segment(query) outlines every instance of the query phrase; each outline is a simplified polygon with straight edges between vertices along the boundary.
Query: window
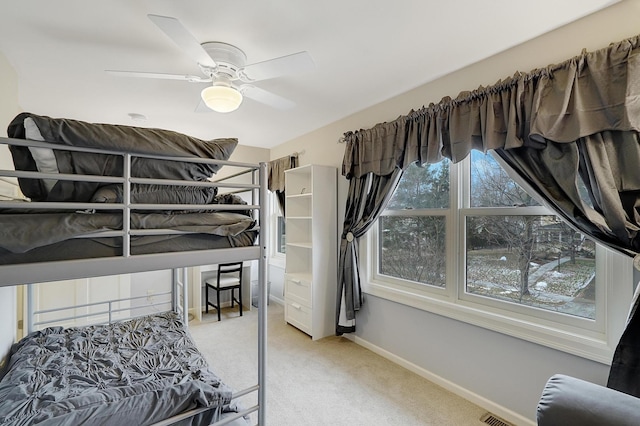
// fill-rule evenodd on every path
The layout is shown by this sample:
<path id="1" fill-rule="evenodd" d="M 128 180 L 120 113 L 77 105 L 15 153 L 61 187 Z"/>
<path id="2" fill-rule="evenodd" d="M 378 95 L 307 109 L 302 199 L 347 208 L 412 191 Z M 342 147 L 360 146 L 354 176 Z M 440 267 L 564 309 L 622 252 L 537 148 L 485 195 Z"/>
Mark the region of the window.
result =
<path id="1" fill-rule="evenodd" d="M 277 197 L 274 193 L 270 193 L 270 205 L 269 209 L 270 223 L 270 238 L 269 249 L 270 255 L 269 259 L 270 263 L 282 268 L 284 268 L 286 247 L 286 222 L 279 205 Z"/>
<path id="2" fill-rule="evenodd" d="M 286 223 L 284 218 L 280 213 L 277 217 L 276 240 L 276 252 L 280 254 L 286 254 L 286 229 L 285 227 Z"/>
<path id="3" fill-rule="evenodd" d="M 624 316 L 611 312 L 628 309 L 629 300 L 608 294 L 606 281 L 625 280 L 632 285 L 630 260 L 604 248 L 572 229 L 510 178 L 492 156 L 473 151 L 466 160 L 454 165 L 447 161 L 421 167 L 413 165 L 406 170 L 389 204 L 366 239 L 366 262 L 369 274 L 364 286 L 366 292 L 576 353 L 596 360 L 607 361 L 624 325 Z"/>

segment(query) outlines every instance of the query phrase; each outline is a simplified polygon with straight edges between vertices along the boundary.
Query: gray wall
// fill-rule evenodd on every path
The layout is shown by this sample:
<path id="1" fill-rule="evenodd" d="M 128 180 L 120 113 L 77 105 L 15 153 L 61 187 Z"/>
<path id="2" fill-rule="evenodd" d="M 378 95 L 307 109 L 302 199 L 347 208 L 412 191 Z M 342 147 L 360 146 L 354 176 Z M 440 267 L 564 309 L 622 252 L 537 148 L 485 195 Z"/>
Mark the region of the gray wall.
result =
<path id="1" fill-rule="evenodd" d="M 560 372 L 602 384 L 606 383 L 609 366 L 519 339 L 372 296 L 366 294 L 366 300 L 357 318 L 357 336 L 437 375 L 452 383 L 530 419 L 535 419 L 536 405 L 546 381 L 552 374 Z"/>

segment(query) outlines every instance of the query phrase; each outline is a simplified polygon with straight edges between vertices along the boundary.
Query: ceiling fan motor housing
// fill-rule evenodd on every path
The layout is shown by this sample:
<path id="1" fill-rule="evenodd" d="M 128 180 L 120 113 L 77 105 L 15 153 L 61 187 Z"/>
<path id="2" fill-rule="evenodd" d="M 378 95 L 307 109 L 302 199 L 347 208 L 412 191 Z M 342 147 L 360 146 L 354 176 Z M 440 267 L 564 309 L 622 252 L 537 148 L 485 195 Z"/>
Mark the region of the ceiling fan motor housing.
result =
<path id="1" fill-rule="evenodd" d="M 246 55 L 241 49 L 229 44 L 221 42 L 206 42 L 201 45 L 210 57 L 214 60 L 217 65 L 216 69 L 210 69 L 207 67 L 201 65 L 204 71 L 212 76 L 215 74 L 222 73 L 226 74 L 233 79 L 238 79 L 238 70 L 242 69 L 246 63 Z"/>

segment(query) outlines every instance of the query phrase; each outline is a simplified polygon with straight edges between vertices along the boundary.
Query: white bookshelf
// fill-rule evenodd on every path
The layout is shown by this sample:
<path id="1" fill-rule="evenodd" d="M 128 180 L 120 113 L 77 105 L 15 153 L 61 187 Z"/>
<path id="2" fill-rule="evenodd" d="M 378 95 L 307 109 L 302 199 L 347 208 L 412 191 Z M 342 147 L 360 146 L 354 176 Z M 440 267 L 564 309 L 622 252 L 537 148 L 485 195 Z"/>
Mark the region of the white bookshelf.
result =
<path id="1" fill-rule="evenodd" d="M 284 294 L 285 298 L 285 321 L 311 336 L 314 340 L 335 334 L 335 311 L 337 271 L 337 168 L 317 165 L 308 165 L 285 171 L 286 205 L 286 261 Z"/>

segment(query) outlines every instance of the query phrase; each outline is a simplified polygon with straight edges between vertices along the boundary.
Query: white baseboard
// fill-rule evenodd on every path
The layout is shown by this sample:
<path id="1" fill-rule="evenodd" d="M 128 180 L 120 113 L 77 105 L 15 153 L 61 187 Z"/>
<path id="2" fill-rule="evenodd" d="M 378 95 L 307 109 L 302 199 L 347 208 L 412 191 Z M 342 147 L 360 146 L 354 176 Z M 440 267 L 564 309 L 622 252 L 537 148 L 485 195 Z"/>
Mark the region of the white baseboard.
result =
<path id="1" fill-rule="evenodd" d="M 502 406 L 486 398 L 456 384 L 413 363 L 367 341 L 359 337 L 346 334 L 343 336 L 381 356 L 409 370 L 457 395 L 481 407 L 511 423 L 524 426 L 535 426 L 536 422 Z"/>
<path id="2" fill-rule="evenodd" d="M 279 305 L 284 306 L 284 300 L 276 297 L 272 295 L 269 296 L 269 301 L 272 302 L 273 302 Z"/>

